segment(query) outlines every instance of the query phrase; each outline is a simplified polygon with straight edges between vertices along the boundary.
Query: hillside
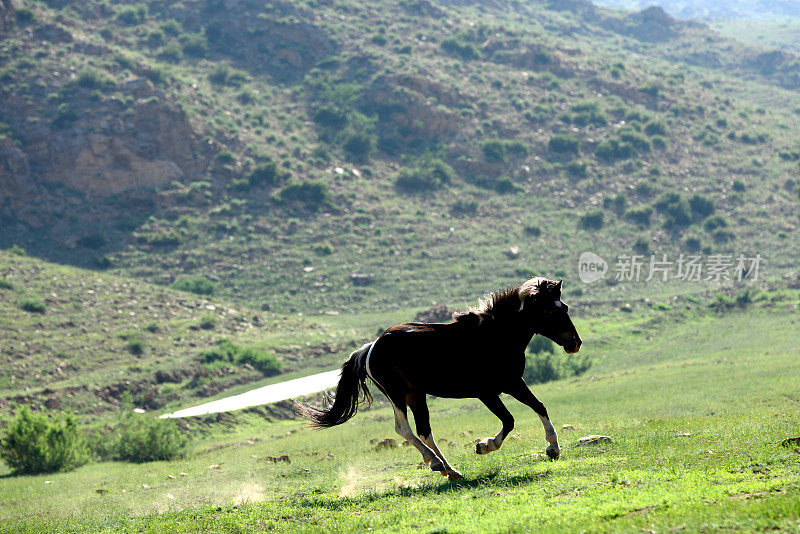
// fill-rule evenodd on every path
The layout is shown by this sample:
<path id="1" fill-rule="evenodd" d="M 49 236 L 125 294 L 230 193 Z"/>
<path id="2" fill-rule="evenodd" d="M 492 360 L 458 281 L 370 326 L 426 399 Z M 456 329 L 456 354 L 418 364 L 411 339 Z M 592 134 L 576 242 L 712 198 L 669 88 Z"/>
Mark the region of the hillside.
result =
<path id="1" fill-rule="evenodd" d="M 122 3 L 53 1 L 39 4 L 3 3 L 0 54 L 2 247 L 18 244 L 34 256 L 164 285 L 187 273 L 218 282 L 218 295 L 238 305 L 309 314 L 422 307 L 434 301 L 453 303 L 535 273 L 566 277 L 572 298 L 602 299 L 665 296 L 704 289 L 687 283 L 594 285 L 582 288 L 574 281 L 578 254 L 589 249 L 612 261 L 619 253 L 761 253 L 764 277 L 794 276 L 797 256 L 798 147 L 793 133 L 798 125 L 800 67 L 793 54 L 750 47 L 722 37 L 700 24 L 674 20 L 657 8 L 629 14 L 598 8 L 587 2 L 438 5 L 424 1 L 369 4 L 282 2 L 268 6 L 244 0 Z"/>

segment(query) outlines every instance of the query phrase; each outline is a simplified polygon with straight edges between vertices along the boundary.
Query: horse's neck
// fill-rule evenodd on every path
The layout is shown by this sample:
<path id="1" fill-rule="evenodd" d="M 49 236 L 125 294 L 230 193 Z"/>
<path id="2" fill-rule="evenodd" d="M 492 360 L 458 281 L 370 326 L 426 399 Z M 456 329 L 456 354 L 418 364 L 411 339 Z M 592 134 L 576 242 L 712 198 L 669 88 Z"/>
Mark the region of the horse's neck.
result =
<path id="1" fill-rule="evenodd" d="M 520 324 L 516 322 L 511 322 L 506 327 L 501 329 L 500 335 L 505 338 L 506 342 L 513 346 L 516 349 L 518 349 L 524 352 L 535 333 L 535 326 Z"/>

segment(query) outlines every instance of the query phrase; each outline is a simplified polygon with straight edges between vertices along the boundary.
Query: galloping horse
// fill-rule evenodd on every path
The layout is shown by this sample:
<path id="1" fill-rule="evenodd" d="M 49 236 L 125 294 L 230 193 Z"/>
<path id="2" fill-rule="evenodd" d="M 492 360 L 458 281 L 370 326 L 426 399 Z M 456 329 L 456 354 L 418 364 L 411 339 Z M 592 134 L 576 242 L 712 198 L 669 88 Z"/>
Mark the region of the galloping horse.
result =
<path id="1" fill-rule="evenodd" d="M 390 327 L 375 340 L 354 351 L 343 364 L 334 400 L 328 399 L 321 409 L 305 404 L 297 404 L 299 413 L 311 421 L 312 426 L 326 428 L 341 424 L 355 415 L 360 402 L 373 401 L 366 382 L 367 376 L 389 400 L 394 410 L 396 432 L 419 450 L 425 463 L 451 480 L 463 478 L 446 460 L 436 444 L 430 426 L 426 395 L 450 398 L 478 398 L 502 421 L 502 428 L 496 436 L 485 438 L 476 444 L 476 453 L 483 454 L 498 450 L 514 425 L 514 419 L 500 399 L 500 393 L 506 393 L 533 409 L 539 416 L 544 427 L 548 456 L 555 460 L 560 454 L 557 435 L 544 406 L 533 394 L 522 379 L 525 363 L 525 350 L 534 334 L 543 335 L 564 348 L 567 353 L 578 352 L 581 340 L 568 314 L 568 306 L 561 301 L 562 282 L 535 277 L 518 286 L 486 295 L 476 305 L 465 312 L 454 314 L 450 323 L 407 323 Z M 407 406 L 413 412 L 418 436 L 412 432 L 407 416 Z"/>

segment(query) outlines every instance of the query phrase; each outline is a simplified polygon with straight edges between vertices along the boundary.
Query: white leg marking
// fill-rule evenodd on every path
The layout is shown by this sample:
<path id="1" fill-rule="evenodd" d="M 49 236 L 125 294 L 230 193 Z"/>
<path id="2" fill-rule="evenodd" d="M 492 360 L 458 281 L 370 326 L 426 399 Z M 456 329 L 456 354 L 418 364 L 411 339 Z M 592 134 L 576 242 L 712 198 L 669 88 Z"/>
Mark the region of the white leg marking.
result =
<path id="1" fill-rule="evenodd" d="M 479 454 L 486 454 L 490 452 L 494 452 L 500 448 L 504 440 L 502 429 L 495 437 L 489 437 L 485 438 L 476 444 L 476 452 Z"/>
<path id="2" fill-rule="evenodd" d="M 419 450 L 422 455 L 425 462 L 431 464 L 431 468 L 438 471 L 444 469 L 443 463 L 438 459 L 436 454 L 414 434 L 411 428 L 406 415 L 404 414 L 392 403 L 395 415 L 395 429 L 398 434 L 407 440 Z"/>
<path id="3" fill-rule="evenodd" d="M 449 480 L 463 479 L 463 475 L 452 467 L 446 460 L 444 456 L 438 448 L 433 437 L 432 433 L 428 436 L 420 435 L 420 439 L 432 450 L 441 461 L 444 466 L 444 470 L 442 471 L 442 475 L 448 477 Z"/>
<path id="4" fill-rule="evenodd" d="M 548 447 L 546 448 L 546 452 L 549 457 L 555 459 L 560 455 L 560 448 L 558 442 L 558 436 L 550 420 L 546 417 L 540 416 L 543 425 L 545 430 L 545 438 L 548 443 Z"/>

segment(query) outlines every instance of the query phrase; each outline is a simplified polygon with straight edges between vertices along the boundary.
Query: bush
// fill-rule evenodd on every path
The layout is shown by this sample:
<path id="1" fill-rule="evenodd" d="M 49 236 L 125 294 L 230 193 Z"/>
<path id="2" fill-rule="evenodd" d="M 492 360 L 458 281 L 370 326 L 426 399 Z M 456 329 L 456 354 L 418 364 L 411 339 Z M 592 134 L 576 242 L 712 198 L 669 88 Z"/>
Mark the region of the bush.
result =
<path id="1" fill-rule="evenodd" d="M 588 177 L 588 167 L 586 162 L 581 161 L 577 160 L 573 160 L 565 165 L 565 169 L 569 175 L 575 178 L 582 179 Z"/>
<path id="2" fill-rule="evenodd" d="M 655 201 L 655 206 L 658 210 L 666 215 L 667 219 L 665 223 L 665 227 L 670 228 L 680 227 L 689 225 L 692 221 L 692 211 L 688 201 L 679 194 L 674 192 L 669 193 L 665 193 Z"/>
<path id="3" fill-rule="evenodd" d="M 5 278 L 0 278 L 0 289 L 11 290 L 14 288 L 13 284 Z"/>
<path id="4" fill-rule="evenodd" d="M 124 6 L 120 11 L 117 12 L 114 18 L 119 22 L 125 25 L 136 25 L 143 22 L 147 15 L 147 6 L 143 4 Z"/>
<path id="5" fill-rule="evenodd" d="M 624 216 L 629 220 L 641 226 L 649 226 L 654 209 L 649 206 L 643 206 L 638 208 L 632 208 L 626 211 Z"/>
<path id="6" fill-rule="evenodd" d="M 280 194 L 281 199 L 288 201 L 300 201 L 312 207 L 320 207 L 329 205 L 331 201 L 327 186 L 322 180 L 311 180 L 301 181 L 296 179 L 292 179 L 281 189 Z"/>
<path id="7" fill-rule="evenodd" d="M 225 85 L 235 87 L 241 86 L 247 79 L 247 75 L 242 71 L 234 69 L 225 64 L 219 64 L 208 73 L 208 78 L 211 83 L 218 85 Z"/>
<path id="8" fill-rule="evenodd" d="M 205 315 L 200 319 L 199 328 L 206 330 L 213 330 L 216 326 L 216 317 L 213 315 Z"/>
<path id="9" fill-rule="evenodd" d="M 191 34 L 183 34 L 179 40 L 181 44 L 183 53 L 189 56 L 200 58 L 205 56 L 208 51 L 208 45 L 205 35 L 198 33 Z"/>
<path id="10" fill-rule="evenodd" d="M 367 131 L 355 130 L 347 133 L 344 138 L 342 146 L 347 153 L 357 161 L 363 161 L 367 160 L 375 149 L 377 142 L 375 134 Z"/>
<path id="11" fill-rule="evenodd" d="M 29 406 L 21 406 L 13 419 L 9 420 L 4 434 L 0 440 L 0 458 L 17 474 L 28 474 L 45 473 L 70 470 L 85 464 L 89 458 L 88 448 L 82 432 L 77 423 L 77 419 L 74 415 L 56 416 L 49 417 L 42 413 L 31 412 Z"/>
<path id="12" fill-rule="evenodd" d="M 729 223 L 727 219 L 720 215 L 716 215 L 709 217 L 705 220 L 704 225 L 705 229 L 709 232 L 712 232 L 720 228 L 725 228 L 729 226 Z"/>
<path id="13" fill-rule="evenodd" d="M 267 185 L 274 185 L 285 179 L 287 175 L 284 171 L 280 170 L 276 162 L 272 161 L 268 161 L 255 167 L 248 177 L 249 183 L 252 186 Z"/>
<path id="14" fill-rule="evenodd" d="M 500 140 L 495 139 L 484 142 L 481 147 L 486 161 L 491 162 L 500 163 L 505 161 L 506 151 L 504 143 Z"/>
<path id="15" fill-rule="evenodd" d="M 663 136 L 667 136 L 667 127 L 663 122 L 659 121 L 651 120 L 644 126 L 644 131 L 647 135 L 652 137 L 656 135 Z"/>
<path id="16" fill-rule="evenodd" d="M 604 223 L 604 215 L 602 211 L 594 211 L 586 213 L 579 218 L 579 227 L 585 229 L 599 229 L 603 227 Z"/>
<path id="17" fill-rule="evenodd" d="M 142 339 L 136 335 L 131 335 L 126 341 L 126 347 L 129 352 L 134 355 L 140 355 L 144 353 L 145 345 Z"/>
<path id="18" fill-rule="evenodd" d="M 19 307 L 23 310 L 32 313 L 38 313 L 43 314 L 46 310 L 45 303 L 41 299 L 33 297 L 25 297 L 19 301 Z"/>
<path id="19" fill-rule="evenodd" d="M 689 204 L 693 212 L 703 217 L 710 216 L 715 210 L 715 203 L 709 198 L 700 194 L 694 194 L 689 200 Z"/>
<path id="20" fill-rule="evenodd" d="M 97 249 L 101 248 L 106 245 L 107 241 L 103 235 L 99 233 L 94 233 L 87 235 L 80 238 L 76 241 L 77 245 L 84 248 Z"/>
<path id="21" fill-rule="evenodd" d="M 550 138 L 548 145 L 548 149 L 553 152 L 564 154 L 568 153 L 573 154 L 578 154 L 580 147 L 580 141 L 577 137 L 567 134 L 557 134 Z"/>
<path id="22" fill-rule="evenodd" d="M 501 176 L 496 180 L 495 185 L 495 191 L 501 194 L 508 194 L 516 192 L 522 189 L 509 177 L 507 176 Z"/>
<path id="23" fill-rule="evenodd" d="M 395 180 L 396 187 L 402 190 L 409 192 L 429 191 L 440 188 L 449 183 L 454 173 L 451 167 L 441 159 L 435 158 L 427 158 L 418 162 L 412 167 L 406 167 L 400 170 Z"/>
<path id="24" fill-rule="evenodd" d="M 595 155 L 600 159 L 610 162 L 632 158 L 634 154 L 633 147 L 628 143 L 626 143 L 618 139 L 609 139 L 598 144 L 595 150 Z"/>
<path id="25" fill-rule="evenodd" d="M 9 253 L 18 256 L 27 256 L 27 253 L 25 249 L 20 246 L 16 244 L 14 244 L 8 249 L 7 250 Z"/>
<path id="26" fill-rule="evenodd" d="M 193 277 L 183 276 L 178 278 L 172 283 L 172 287 L 179 290 L 191 292 L 200 295 L 213 295 L 215 292 L 218 284 L 204 277 Z"/>
<path id="27" fill-rule="evenodd" d="M 112 88 L 115 86 L 115 82 L 108 73 L 102 70 L 94 68 L 88 68 L 80 73 L 75 82 L 80 87 L 87 89 L 93 89 L 102 90 Z"/>
<path id="28" fill-rule="evenodd" d="M 119 422 L 115 429 L 116 438 L 112 447 L 112 455 L 119 460 L 138 463 L 161 460 L 169 460 L 180 456 L 183 452 L 188 441 L 179 431 L 175 421 L 168 419 L 160 419 L 144 414 L 136 414 L 132 410 L 124 409 Z"/>
<path id="29" fill-rule="evenodd" d="M 578 376 L 586 372 L 593 363 L 590 357 L 574 355 L 556 354 L 554 349 L 550 351 L 530 352 L 526 355 L 526 363 L 523 378 L 527 384 L 544 383 L 572 376 Z M 533 340 L 543 337 L 536 335 Z"/>
<path id="30" fill-rule="evenodd" d="M 442 40 L 441 45 L 442 49 L 463 59 L 470 60 L 478 59 L 480 56 L 480 52 L 474 44 L 466 42 L 453 37 Z"/>
<path id="31" fill-rule="evenodd" d="M 204 364 L 209 364 L 226 363 L 240 365 L 247 364 L 258 370 L 266 376 L 271 376 L 279 373 L 282 365 L 275 355 L 269 352 L 250 347 L 242 347 L 233 343 L 226 339 L 221 339 L 215 347 L 207 350 L 200 353 L 200 361 Z"/>
<path id="32" fill-rule="evenodd" d="M 35 14 L 31 9 L 24 7 L 18 7 L 14 12 L 15 17 L 18 23 L 24 25 L 31 23 L 36 19 Z"/>

